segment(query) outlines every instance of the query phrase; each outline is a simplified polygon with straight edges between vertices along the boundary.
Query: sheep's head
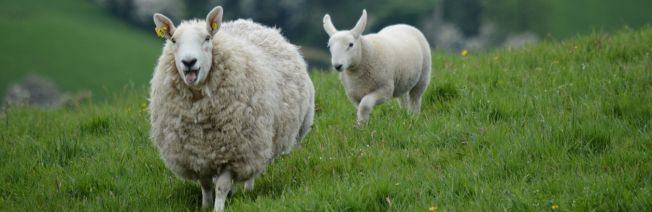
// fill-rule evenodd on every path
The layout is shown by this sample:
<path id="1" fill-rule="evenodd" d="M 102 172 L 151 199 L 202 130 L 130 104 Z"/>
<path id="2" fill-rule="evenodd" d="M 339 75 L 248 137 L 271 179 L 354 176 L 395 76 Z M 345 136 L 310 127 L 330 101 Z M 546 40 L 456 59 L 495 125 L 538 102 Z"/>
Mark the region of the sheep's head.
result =
<path id="1" fill-rule="evenodd" d="M 362 15 L 353 29 L 349 30 L 337 31 L 331 21 L 330 15 L 326 14 L 323 19 L 323 25 L 324 29 L 330 37 L 328 45 L 331 55 L 332 66 L 338 71 L 346 70 L 350 67 L 358 65 L 361 59 L 361 37 L 366 25 L 367 17 L 366 10 L 363 10 Z"/>
<path id="2" fill-rule="evenodd" d="M 223 10 L 221 6 L 217 6 L 208 13 L 205 22 L 201 21 L 195 21 L 183 22 L 177 28 L 168 17 L 158 13 L 154 14 L 153 18 L 156 25 L 156 31 L 158 35 L 165 38 L 170 46 L 174 56 L 175 64 L 178 72 L 183 80 L 188 86 L 195 87 L 202 85 L 207 76 L 212 64 L 212 54 L 213 44 L 212 39 L 219 29 L 222 19 Z"/>

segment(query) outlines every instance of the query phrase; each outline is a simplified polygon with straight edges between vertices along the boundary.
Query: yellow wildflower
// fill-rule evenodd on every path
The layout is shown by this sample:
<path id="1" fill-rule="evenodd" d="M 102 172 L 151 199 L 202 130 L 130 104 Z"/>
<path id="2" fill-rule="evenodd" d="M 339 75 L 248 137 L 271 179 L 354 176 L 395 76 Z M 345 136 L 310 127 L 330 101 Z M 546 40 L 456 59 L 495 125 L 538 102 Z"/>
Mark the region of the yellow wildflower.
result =
<path id="1" fill-rule="evenodd" d="M 430 207 L 428 211 L 431 212 L 436 212 L 437 211 L 437 207 L 435 206 L 431 206 L 433 207 Z"/>
<path id="2" fill-rule="evenodd" d="M 156 33 L 159 37 L 164 38 L 166 33 L 168 32 L 168 27 L 164 26 L 160 27 L 156 27 L 155 30 Z"/>
<path id="3" fill-rule="evenodd" d="M 551 206 L 552 209 L 555 210 L 559 208 L 559 205 L 555 203 L 554 202 Z"/>
<path id="4" fill-rule="evenodd" d="M 462 50 L 461 55 L 464 57 L 468 56 L 469 53 L 467 49 L 466 48 Z"/>

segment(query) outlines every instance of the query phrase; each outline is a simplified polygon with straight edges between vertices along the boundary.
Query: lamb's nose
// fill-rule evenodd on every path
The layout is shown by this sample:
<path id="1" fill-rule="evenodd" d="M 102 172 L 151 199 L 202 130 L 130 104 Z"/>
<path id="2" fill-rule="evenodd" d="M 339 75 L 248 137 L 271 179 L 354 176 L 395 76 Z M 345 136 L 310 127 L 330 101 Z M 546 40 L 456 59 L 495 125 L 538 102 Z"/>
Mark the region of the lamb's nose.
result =
<path id="1" fill-rule="evenodd" d="M 192 59 L 188 60 L 182 60 L 182 63 L 188 68 L 192 68 L 196 62 L 198 60 L 196 59 Z"/>
<path id="2" fill-rule="evenodd" d="M 337 64 L 334 66 L 337 71 L 341 71 L 342 65 L 343 64 Z"/>

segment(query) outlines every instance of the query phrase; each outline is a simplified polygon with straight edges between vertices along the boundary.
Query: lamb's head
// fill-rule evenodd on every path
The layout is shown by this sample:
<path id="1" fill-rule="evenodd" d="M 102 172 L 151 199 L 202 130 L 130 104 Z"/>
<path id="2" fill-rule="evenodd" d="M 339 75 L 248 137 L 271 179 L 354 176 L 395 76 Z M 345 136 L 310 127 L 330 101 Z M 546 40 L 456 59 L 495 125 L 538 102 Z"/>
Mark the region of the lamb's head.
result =
<path id="1" fill-rule="evenodd" d="M 324 29 L 330 37 L 328 45 L 331 55 L 331 61 L 334 68 L 338 71 L 346 70 L 350 67 L 354 67 L 359 64 L 362 56 L 362 52 L 361 37 L 366 25 L 367 17 L 366 10 L 363 10 L 362 15 L 353 29 L 349 30 L 338 31 L 334 26 L 329 15 L 327 13 L 323 19 L 323 25 Z"/>
<path id="2" fill-rule="evenodd" d="M 167 40 L 167 44 L 173 52 L 176 68 L 180 76 L 187 85 L 191 87 L 197 87 L 203 84 L 212 66 L 212 54 L 213 44 L 212 39 L 219 29 L 221 23 L 223 11 L 222 7 L 217 6 L 208 13 L 205 21 L 186 21 L 176 27 L 168 17 L 158 13 L 154 14 L 153 18 L 156 25 L 156 31 L 159 36 L 163 37 Z"/>

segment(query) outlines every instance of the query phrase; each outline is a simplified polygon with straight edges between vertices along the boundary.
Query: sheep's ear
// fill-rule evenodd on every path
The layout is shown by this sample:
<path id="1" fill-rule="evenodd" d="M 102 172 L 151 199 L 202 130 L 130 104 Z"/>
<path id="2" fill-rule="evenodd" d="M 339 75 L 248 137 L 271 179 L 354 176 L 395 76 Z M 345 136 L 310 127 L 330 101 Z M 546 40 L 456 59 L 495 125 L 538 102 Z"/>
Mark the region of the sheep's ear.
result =
<path id="1" fill-rule="evenodd" d="M 153 16 L 153 19 L 156 26 L 155 31 L 159 37 L 170 39 L 174 33 L 175 29 L 176 29 L 173 23 L 170 19 L 163 15 L 159 13 L 155 13 Z"/>
<path id="2" fill-rule="evenodd" d="M 362 35 L 366 26 L 367 19 L 367 15 L 366 10 L 363 10 L 362 14 L 360 18 L 355 26 L 351 31 L 351 32 L 356 38 Z"/>
<path id="3" fill-rule="evenodd" d="M 208 14 L 206 18 L 207 28 L 211 35 L 213 35 L 218 32 L 219 29 L 222 21 L 223 10 L 221 6 L 216 6 L 218 7 L 213 8 Z"/>
<path id="4" fill-rule="evenodd" d="M 333 24 L 329 15 L 330 14 L 326 14 L 323 19 L 323 27 L 326 32 L 329 36 L 331 36 L 335 33 L 337 32 L 337 31 Z"/>

